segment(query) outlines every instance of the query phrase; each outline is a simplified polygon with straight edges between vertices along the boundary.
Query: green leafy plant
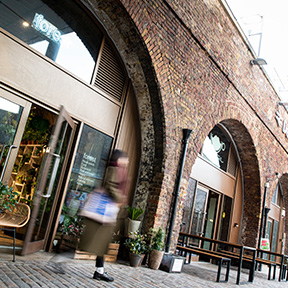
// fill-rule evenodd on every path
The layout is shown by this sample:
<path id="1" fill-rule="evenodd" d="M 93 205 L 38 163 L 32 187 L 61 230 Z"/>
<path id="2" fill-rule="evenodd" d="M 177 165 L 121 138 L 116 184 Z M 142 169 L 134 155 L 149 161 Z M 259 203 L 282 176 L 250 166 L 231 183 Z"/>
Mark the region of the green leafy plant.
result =
<path id="1" fill-rule="evenodd" d="M 128 211 L 128 217 L 132 220 L 137 220 L 144 212 L 141 208 L 137 209 L 138 208 L 133 208 L 129 206 L 126 206 L 126 210 Z"/>
<path id="2" fill-rule="evenodd" d="M 162 228 L 154 229 L 150 228 L 148 235 L 148 236 L 150 240 L 150 245 L 149 249 L 152 250 L 162 251 L 164 247 L 165 234 Z"/>
<path id="3" fill-rule="evenodd" d="M 144 254 L 148 251 L 148 247 L 147 243 L 148 243 L 147 235 L 145 234 L 140 234 L 139 231 L 137 231 L 132 233 L 131 233 L 132 238 L 127 238 L 124 243 L 124 244 L 128 249 L 130 253 L 141 255 L 139 254 Z"/>
<path id="4" fill-rule="evenodd" d="M 0 180 L 0 209 L 12 211 L 12 208 L 18 203 L 18 199 L 17 198 L 18 194 L 17 192 L 13 192 L 13 188 L 9 188 L 8 185 L 4 185 Z"/>

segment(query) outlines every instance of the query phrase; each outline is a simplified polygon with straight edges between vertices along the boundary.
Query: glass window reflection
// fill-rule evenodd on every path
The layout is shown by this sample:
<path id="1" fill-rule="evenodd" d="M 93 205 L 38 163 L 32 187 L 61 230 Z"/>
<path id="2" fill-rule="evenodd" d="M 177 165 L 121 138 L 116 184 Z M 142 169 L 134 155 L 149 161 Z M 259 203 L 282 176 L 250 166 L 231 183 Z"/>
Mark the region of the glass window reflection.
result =
<path id="1" fill-rule="evenodd" d="M 65 204 L 65 209 L 72 215 L 76 215 L 77 211 L 82 208 L 89 193 L 95 189 L 95 187 L 100 187 L 103 180 L 112 144 L 113 138 L 87 125 L 84 125 L 73 166 L 71 175 L 69 181 L 67 192 L 64 204 Z"/>
<path id="2" fill-rule="evenodd" d="M 0 145 L 12 145 L 13 143 L 16 132 L 20 119 L 23 109 L 24 108 L 10 101 L 0 97 Z"/>
<path id="3" fill-rule="evenodd" d="M 90 83 L 103 36 L 101 31 L 97 28 L 95 24 L 83 10 L 73 1 L 65 1 L 17 0 L 4 0 L 0 2 L 0 27 L 17 37 L 42 54 L 48 57 L 66 69 L 87 82 Z"/>

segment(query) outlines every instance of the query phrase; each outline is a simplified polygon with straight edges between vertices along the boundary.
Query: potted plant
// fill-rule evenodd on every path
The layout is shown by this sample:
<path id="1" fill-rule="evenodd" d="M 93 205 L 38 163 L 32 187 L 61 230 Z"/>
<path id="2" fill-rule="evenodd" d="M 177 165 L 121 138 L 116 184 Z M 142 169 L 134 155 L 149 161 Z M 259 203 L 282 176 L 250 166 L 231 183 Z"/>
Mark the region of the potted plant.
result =
<path id="1" fill-rule="evenodd" d="M 126 206 L 126 209 L 128 213 L 128 217 L 127 232 L 127 236 L 129 237 L 133 237 L 134 233 L 139 230 L 139 229 L 141 222 L 142 221 L 138 220 L 141 215 L 142 215 L 144 211 L 140 208 L 133 208 L 129 206 Z"/>
<path id="2" fill-rule="evenodd" d="M 150 251 L 148 261 L 148 267 L 153 269 L 156 270 L 158 269 L 161 263 L 163 257 L 164 251 L 163 252 L 164 244 L 165 234 L 162 228 L 158 228 L 158 230 L 154 229 L 150 229 L 149 234 L 150 243 L 149 250 Z"/>
<path id="3" fill-rule="evenodd" d="M 133 267 L 137 267 L 141 266 L 143 260 L 146 253 L 148 249 L 147 244 L 147 235 L 143 234 L 141 234 L 137 231 L 133 233 L 133 237 L 127 238 L 124 243 L 124 245 L 128 248 L 129 252 L 129 256 L 130 264 Z"/>
<path id="4" fill-rule="evenodd" d="M 13 207 L 15 207 L 15 206 L 18 202 L 17 198 L 18 194 L 17 192 L 13 192 L 13 187 L 9 188 L 8 185 L 4 185 L 0 180 L 0 208 L 1 212 L 7 210 L 11 212 Z"/>
<path id="5" fill-rule="evenodd" d="M 79 243 L 80 237 L 83 233 L 85 227 L 82 218 L 78 216 L 71 216 L 65 213 L 63 216 L 63 221 L 60 225 L 59 229 L 61 233 L 62 233 L 58 249 L 63 250 L 69 248 L 77 249 Z M 64 204 L 63 210 L 65 211 L 64 209 L 65 205 Z"/>

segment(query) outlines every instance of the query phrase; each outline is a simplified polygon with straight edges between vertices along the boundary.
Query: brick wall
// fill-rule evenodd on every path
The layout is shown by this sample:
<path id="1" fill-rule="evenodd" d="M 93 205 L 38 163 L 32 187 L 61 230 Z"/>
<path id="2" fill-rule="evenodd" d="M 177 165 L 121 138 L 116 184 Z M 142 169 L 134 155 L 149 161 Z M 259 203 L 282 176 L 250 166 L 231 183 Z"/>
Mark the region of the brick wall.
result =
<path id="1" fill-rule="evenodd" d="M 189 174 L 205 138 L 214 125 L 221 122 L 232 134 L 237 145 L 243 166 L 244 194 L 244 210 L 242 232 L 242 242 L 248 245 L 256 245 L 261 207 L 261 196 L 264 191 L 264 184 L 268 177 L 275 181 L 274 175 L 276 171 L 281 175 L 287 173 L 287 154 L 288 142 L 275 120 L 278 98 L 260 67 L 249 65 L 254 56 L 245 43 L 220 1 L 214 0 L 145 0 L 141 1 L 129 0 L 112 1 L 88 1 L 108 31 L 122 55 L 133 84 L 138 102 L 142 131 L 142 156 L 140 178 L 135 198 L 137 204 L 146 208 L 144 230 L 151 226 L 169 227 L 170 210 L 181 151 L 182 128 L 192 129 L 181 185 L 177 219 L 174 229 L 173 242 L 177 239 Z M 286 112 L 280 107 L 281 114 L 287 118 Z M 271 199 L 271 189 L 267 199 Z"/>

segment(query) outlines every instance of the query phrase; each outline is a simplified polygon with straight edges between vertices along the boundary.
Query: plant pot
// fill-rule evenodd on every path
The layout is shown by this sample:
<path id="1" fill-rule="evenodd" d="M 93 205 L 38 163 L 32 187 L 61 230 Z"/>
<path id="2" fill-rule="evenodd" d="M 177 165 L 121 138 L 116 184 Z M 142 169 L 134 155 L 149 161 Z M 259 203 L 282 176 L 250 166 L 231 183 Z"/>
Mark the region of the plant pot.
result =
<path id="1" fill-rule="evenodd" d="M 141 223 L 141 221 L 136 220 L 132 220 L 129 218 L 128 217 L 128 221 L 127 236 L 130 237 L 131 237 L 131 234 L 129 233 L 133 233 L 137 231 L 137 229 L 138 231 Z"/>
<path id="2" fill-rule="evenodd" d="M 131 253 L 129 254 L 130 266 L 135 267 L 140 267 L 144 258 L 145 254 L 133 254 Z"/>
<path id="3" fill-rule="evenodd" d="M 155 270 L 158 270 L 160 266 L 164 253 L 164 251 L 152 250 L 149 255 L 148 262 L 148 267 Z"/>

